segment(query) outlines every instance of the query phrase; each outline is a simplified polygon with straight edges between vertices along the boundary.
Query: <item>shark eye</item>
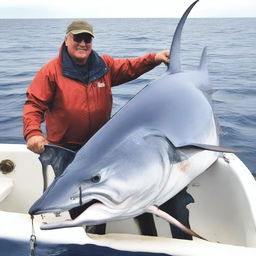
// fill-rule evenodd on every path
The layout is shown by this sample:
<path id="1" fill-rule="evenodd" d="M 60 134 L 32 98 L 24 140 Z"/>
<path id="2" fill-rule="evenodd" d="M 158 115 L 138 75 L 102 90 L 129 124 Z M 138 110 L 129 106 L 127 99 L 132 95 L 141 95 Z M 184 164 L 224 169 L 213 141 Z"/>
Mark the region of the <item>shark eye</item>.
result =
<path id="1" fill-rule="evenodd" d="M 97 183 L 100 181 L 101 177 L 100 175 L 95 175 L 97 176 L 93 176 L 90 180 L 92 181 L 90 182 Z"/>

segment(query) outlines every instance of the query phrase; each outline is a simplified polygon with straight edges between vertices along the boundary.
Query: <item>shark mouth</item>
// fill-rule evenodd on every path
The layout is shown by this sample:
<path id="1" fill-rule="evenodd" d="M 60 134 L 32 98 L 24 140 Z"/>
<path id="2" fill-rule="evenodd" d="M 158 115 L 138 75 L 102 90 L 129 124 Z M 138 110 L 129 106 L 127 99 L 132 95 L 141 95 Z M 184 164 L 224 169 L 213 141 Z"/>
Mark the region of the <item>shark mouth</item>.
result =
<path id="1" fill-rule="evenodd" d="M 84 204 L 80 204 L 80 206 L 75 207 L 69 210 L 69 214 L 70 212 L 71 219 L 75 219 L 90 207 L 95 204 L 103 204 L 102 202 L 96 199 L 92 199 L 92 200 Z"/>
<path id="2" fill-rule="evenodd" d="M 96 225 L 105 223 L 110 221 L 119 220 L 123 219 L 127 217 L 134 217 L 134 212 L 127 214 L 128 209 L 126 204 L 124 205 L 120 202 L 118 202 L 108 195 L 107 197 L 105 193 L 97 193 L 96 197 L 94 193 L 90 193 L 86 195 L 88 199 L 82 203 L 82 196 L 73 198 L 77 200 L 75 204 L 70 207 L 60 211 L 56 210 L 57 209 L 50 211 L 59 213 L 68 210 L 71 218 L 56 222 L 55 221 L 50 223 L 46 223 L 41 226 L 41 229 L 45 230 L 52 229 L 71 227 L 75 227 L 87 225 Z M 47 212 L 50 212 L 48 209 Z"/>
<path id="3" fill-rule="evenodd" d="M 95 209 L 97 210 L 99 208 L 105 207 L 105 206 L 101 201 L 94 199 L 89 202 L 83 205 L 75 207 L 69 210 L 69 213 L 71 218 L 62 220 L 60 221 L 55 221 L 55 218 L 53 222 L 45 222 L 39 227 L 43 230 L 57 229 L 60 228 L 74 227 L 94 224 L 95 220 L 89 217 L 92 216 Z M 54 211 L 57 219 L 61 211 Z M 101 223 L 96 223 L 98 224 L 102 224 L 103 222 Z"/>

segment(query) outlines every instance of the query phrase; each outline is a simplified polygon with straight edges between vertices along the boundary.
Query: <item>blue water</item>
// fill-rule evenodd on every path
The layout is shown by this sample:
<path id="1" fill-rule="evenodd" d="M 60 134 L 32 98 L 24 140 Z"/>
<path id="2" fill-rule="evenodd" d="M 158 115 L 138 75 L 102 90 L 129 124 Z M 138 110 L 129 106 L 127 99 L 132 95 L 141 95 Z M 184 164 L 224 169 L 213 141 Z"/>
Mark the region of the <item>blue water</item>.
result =
<path id="1" fill-rule="evenodd" d="M 256 64 L 256 49 L 255 45 L 256 27 L 256 18 L 243 19 L 189 19 L 184 28 L 182 44 L 182 62 L 184 70 L 190 70 L 198 64 L 202 48 L 208 46 L 210 76 L 213 92 L 214 107 L 221 129 L 221 140 L 222 144 L 240 149 L 245 152 L 237 154 L 250 169 L 252 173 L 256 175 L 256 86 L 255 78 Z M 72 20 L 64 19 L 44 19 L 40 20 L 0 20 L 0 143 L 24 143 L 22 132 L 22 113 L 26 90 L 36 72 L 47 62 L 56 55 L 63 40 L 66 26 Z M 89 21 L 94 25 L 95 31 L 94 49 L 100 53 L 117 57 L 133 57 L 142 55 L 149 52 L 154 52 L 169 48 L 172 36 L 178 19 L 90 19 Z M 114 99 L 113 114 L 126 103 L 129 99 L 148 83 L 165 71 L 166 66 L 162 65 L 144 75 L 137 80 L 113 89 Z"/>

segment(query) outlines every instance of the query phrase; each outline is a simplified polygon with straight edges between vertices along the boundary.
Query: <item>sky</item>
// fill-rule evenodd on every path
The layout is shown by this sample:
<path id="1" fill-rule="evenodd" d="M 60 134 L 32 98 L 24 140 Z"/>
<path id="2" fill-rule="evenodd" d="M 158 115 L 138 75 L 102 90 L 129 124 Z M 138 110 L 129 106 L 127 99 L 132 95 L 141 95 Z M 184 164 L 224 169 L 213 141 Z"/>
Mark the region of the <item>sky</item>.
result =
<path id="1" fill-rule="evenodd" d="M 173 17 L 178 18 L 193 1 L 194 0 L 0 0 L 0 19 L 7 18 L 123 18 L 131 17 L 129 18 L 150 18 Z M 196 7 L 191 12 L 190 17 L 202 18 L 209 17 L 256 17 L 256 0 L 200 0 Z"/>

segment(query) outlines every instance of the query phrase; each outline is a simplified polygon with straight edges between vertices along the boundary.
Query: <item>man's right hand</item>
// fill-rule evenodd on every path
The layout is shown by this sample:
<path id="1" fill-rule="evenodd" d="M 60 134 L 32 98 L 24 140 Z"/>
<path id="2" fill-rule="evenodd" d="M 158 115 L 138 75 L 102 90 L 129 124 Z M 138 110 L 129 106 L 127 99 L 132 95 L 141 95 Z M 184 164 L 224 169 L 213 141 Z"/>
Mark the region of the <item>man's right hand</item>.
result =
<path id="1" fill-rule="evenodd" d="M 48 142 L 45 137 L 41 136 L 33 136 L 29 138 L 27 142 L 27 148 L 33 152 L 36 153 L 40 154 L 41 153 L 44 151 L 44 145 L 47 144 L 48 144 Z"/>

